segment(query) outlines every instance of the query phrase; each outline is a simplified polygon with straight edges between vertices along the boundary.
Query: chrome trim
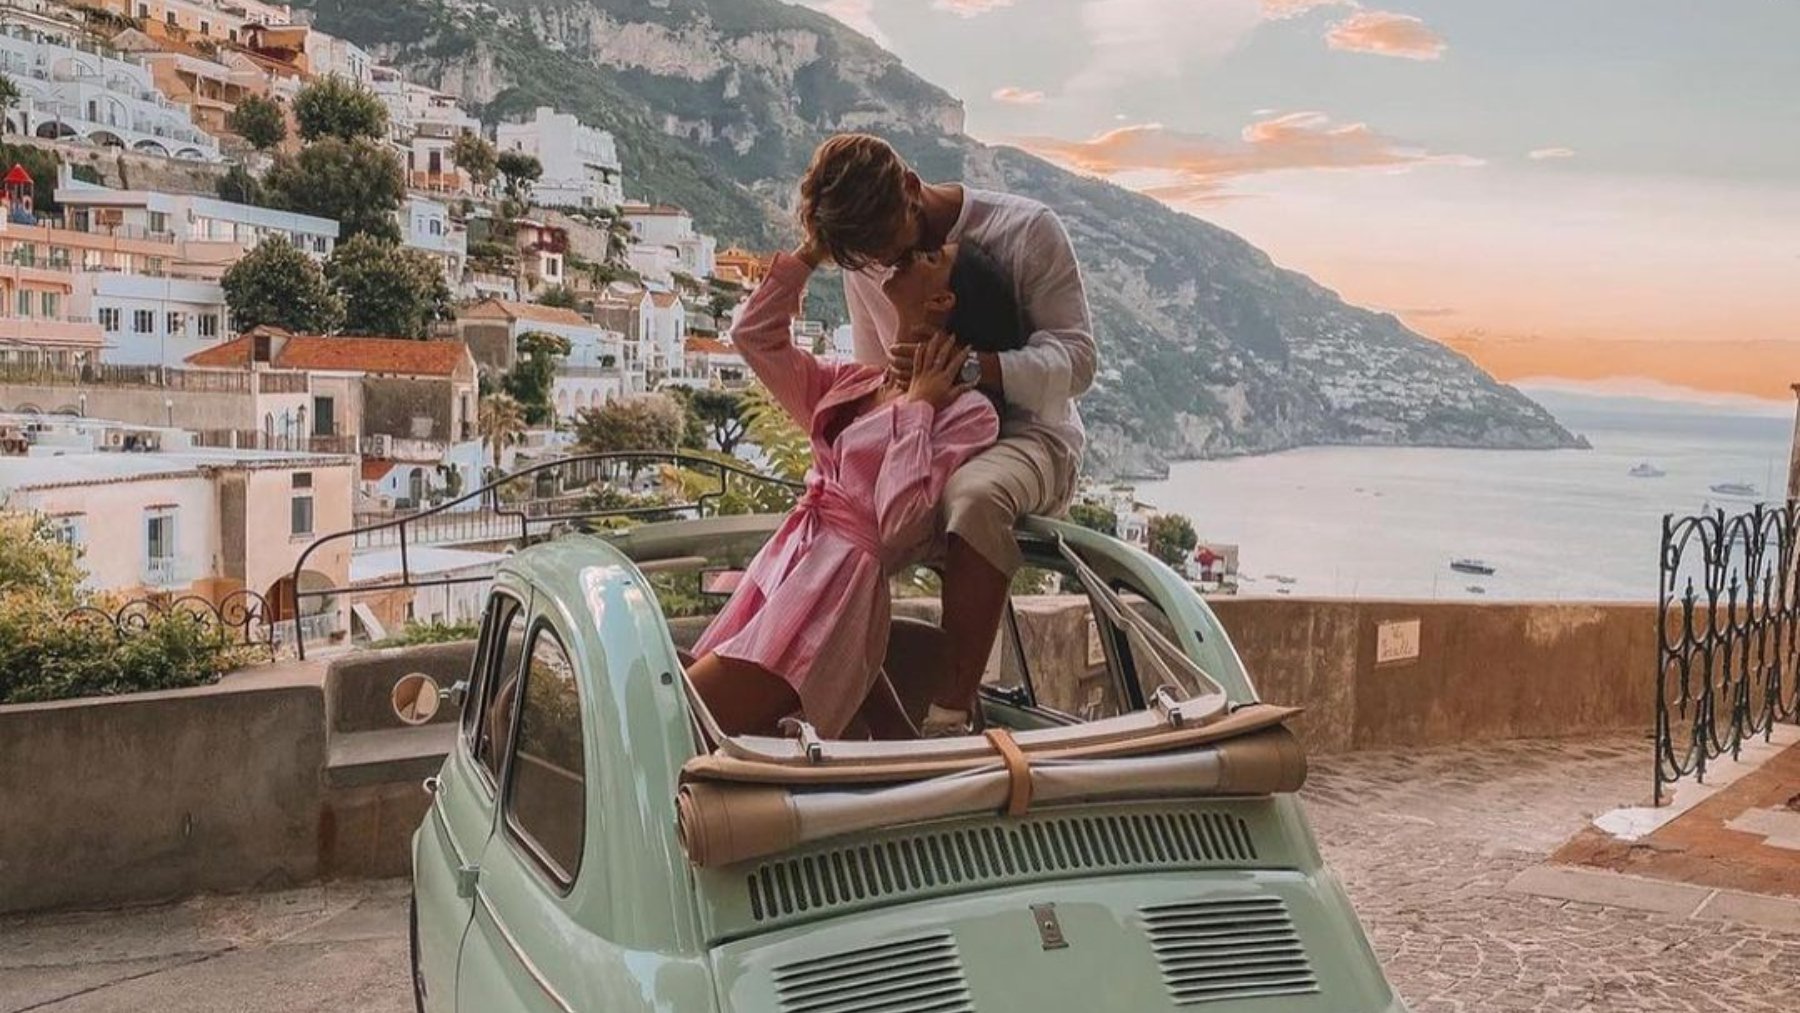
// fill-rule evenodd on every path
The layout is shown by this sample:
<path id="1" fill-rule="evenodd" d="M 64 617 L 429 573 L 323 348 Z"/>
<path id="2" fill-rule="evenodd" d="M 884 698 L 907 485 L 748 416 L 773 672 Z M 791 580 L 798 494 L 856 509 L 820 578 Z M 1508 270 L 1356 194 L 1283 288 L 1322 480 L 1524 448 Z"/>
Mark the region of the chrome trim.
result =
<path id="1" fill-rule="evenodd" d="M 503 923 L 483 892 L 478 889 L 475 894 L 478 905 L 485 910 L 501 938 L 521 965 L 546 997 L 565 1013 L 574 1013 L 574 1007 L 562 997 L 525 953 L 513 936 Z"/>

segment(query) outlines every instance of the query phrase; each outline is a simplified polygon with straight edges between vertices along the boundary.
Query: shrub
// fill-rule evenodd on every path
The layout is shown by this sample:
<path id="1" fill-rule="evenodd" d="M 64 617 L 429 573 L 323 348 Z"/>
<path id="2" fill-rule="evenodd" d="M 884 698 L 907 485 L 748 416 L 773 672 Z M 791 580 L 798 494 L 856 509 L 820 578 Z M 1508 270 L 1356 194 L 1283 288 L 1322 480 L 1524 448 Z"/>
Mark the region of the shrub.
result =
<path id="1" fill-rule="evenodd" d="M 400 631 L 372 645 L 379 648 L 414 646 L 467 641 L 477 639 L 480 631 L 479 624 L 475 620 L 456 623 L 430 623 L 408 622 Z"/>
<path id="2" fill-rule="evenodd" d="M 82 578 L 78 550 L 58 540 L 42 518 L 0 512 L 0 703 L 22 703 L 207 685 L 248 660 L 256 651 L 235 639 L 235 631 L 219 627 L 211 618 L 178 608 L 167 611 L 145 610 L 143 622 L 115 625 L 106 618 L 123 604 L 114 597 L 92 595 L 77 586 Z"/>

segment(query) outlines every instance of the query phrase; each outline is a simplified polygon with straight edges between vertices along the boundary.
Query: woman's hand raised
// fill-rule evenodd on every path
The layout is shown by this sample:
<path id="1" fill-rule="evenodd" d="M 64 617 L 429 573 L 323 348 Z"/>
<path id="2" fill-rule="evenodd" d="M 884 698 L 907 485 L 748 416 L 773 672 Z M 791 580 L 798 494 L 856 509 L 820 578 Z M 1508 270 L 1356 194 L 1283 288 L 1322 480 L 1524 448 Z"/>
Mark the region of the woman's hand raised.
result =
<path id="1" fill-rule="evenodd" d="M 956 342 L 947 332 L 940 331 L 914 348 L 913 369 L 907 391 L 907 400 L 930 404 L 936 410 L 940 410 L 973 387 L 960 381 L 962 366 L 968 354 L 968 350 Z"/>

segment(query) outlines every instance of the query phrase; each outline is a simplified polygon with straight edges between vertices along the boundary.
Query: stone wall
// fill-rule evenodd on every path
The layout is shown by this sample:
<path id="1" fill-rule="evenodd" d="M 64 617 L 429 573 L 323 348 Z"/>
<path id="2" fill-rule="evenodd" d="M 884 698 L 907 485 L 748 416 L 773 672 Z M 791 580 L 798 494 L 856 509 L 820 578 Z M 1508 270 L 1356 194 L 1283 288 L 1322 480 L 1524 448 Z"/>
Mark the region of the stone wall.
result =
<path id="1" fill-rule="evenodd" d="M 140 425 L 163 426 L 172 423 L 175 427 L 194 430 L 259 430 L 263 422 L 256 416 L 254 395 L 247 393 L 215 392 L 140 387 L 12 384 L 0 382 L 0 410 L 16 410 L 25 405 L 33 405 L 43 412 L 79 411 L 85 394 L 86 416 Z"/>
<path id="2" fill-rule="evenodd" d="M 447 381 L 385 377 L 369 377 L 363 383 L 363 436 L 386 435 L 398 439 L 419 439 L 452 442 L 463 437 L 453 431 L 454 391 Z"/>
<path id="3" fill-rule="evenodd" d="M 227 163 L 203 163 L 155 156 L 89 145 L 33 137 L 29 139 L 30 145 L 52 149 L 70 166 L 88 166 L 98 174 L 103 185 L 118 189 L 139 189 L 216 196 L 218 181 L 228 169 Z"/>

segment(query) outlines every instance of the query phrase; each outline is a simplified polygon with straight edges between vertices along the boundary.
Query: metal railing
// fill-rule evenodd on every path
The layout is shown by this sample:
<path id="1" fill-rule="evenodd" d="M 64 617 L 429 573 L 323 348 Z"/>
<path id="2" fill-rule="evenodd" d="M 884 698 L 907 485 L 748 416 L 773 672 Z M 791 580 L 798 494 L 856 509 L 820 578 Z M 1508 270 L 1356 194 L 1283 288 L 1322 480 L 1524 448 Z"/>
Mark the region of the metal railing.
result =
<path id="1" fill-rule="evenodd" d="M 187 615 L 223 642 L 265 649 L 272 660 L 278 649 L 275 626 L 270 620 L 270 606 L 260 593 L 241 588 L 216 601 L 196 595 L 167 598 L 161 596 L 132 599 L 110 610 L 93 605 L 82 605 L 64 614 L 64 622 L 84 624 L 122 638 L 149 631 L 154 622 L 176 615 Z"/>
<path id="2" fill-rule="evenodd" d="M 421 578 L 413 572 L 411 549 L 448 543 L 430 539 L 441 528 L 479 534 L 473 541 L 508 542 L 520 549 L 577 522 L 614 518 L 703 517 L 739 482 L 777 486 L 798 494 L 804 485 L 761 473 L 739 463 L 676 451 L 646 452 L 627 451 L 576 455 L 538 463 L 500 477 L 481 488 L 417 512 L 329 534 L 315 540 L 296 558 L 292 578 L 294 611 L 305 601 L 330 598 L 351 589 L 338 587 L 304 589 L 300 578 L 311 555 L 326 545 L 348 539 L 358 548 L 390 546 L 399 548 L 401 570 L 393 580 L 355 587 L 357 593 L 486 582 L 492 574 Z M 718 477 L 718 486 L 689 500 L 644 506 L 595 508 L 588 493 L 599 483 L 614 481 L 621 470 L 631 475 L 663 463 Z M 294 641 L 299 658 L 305 659 L 307 631 L 303 627 Z"/>
<path id="3" fill-rule="evenodd" d="M 1800 656 L 1800 589 L 1795 571 L 1800 520 L 1795 501 L 1781 506 L 1760 506 L 1731 517 L 1722 510 L 1686 517 L 1666 516 L 1663 523 L 1660 568 L 1654 801 L 1661 806 L 1667 784 L 1688 776 L 1703 780 L 1710 762 L 1728 755 L 1736 760 L 1745 741 L 1760 737 L 1767 742 L 1775 722 L 1800 722 L 1800 679 L 1795 678 Z"/>

